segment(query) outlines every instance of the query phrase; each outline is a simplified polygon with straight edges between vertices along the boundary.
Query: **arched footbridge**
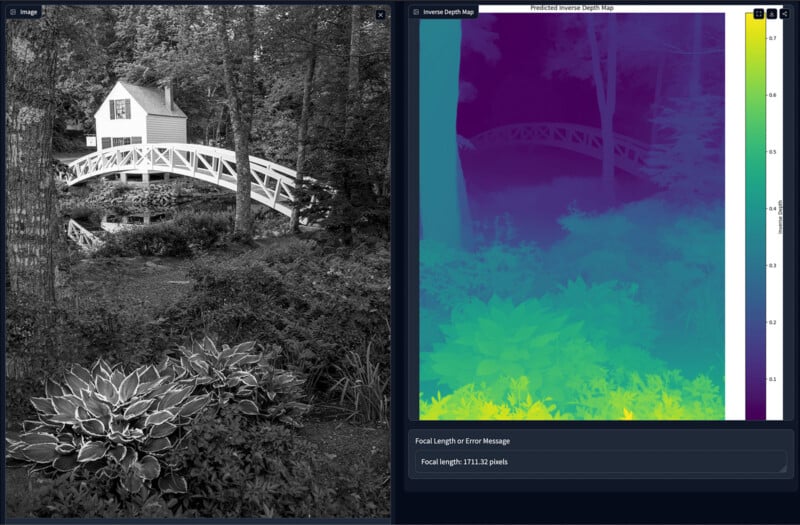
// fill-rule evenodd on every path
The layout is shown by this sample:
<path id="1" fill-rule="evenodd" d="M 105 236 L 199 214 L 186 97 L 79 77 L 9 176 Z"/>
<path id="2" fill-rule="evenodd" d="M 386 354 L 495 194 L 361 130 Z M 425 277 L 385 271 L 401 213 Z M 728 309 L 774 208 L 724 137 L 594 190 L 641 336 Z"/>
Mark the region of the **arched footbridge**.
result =
<path id="1" fill-rule="evenodd" d="M 569 150 L 598 159 L 603 159 L 603 141 L 601 129 L 569 123 L 539 122 L 514 124 L 493 128 L 468 139 L 459 139 L 459 148 L 468 152 L 477 153 L 501 147 L 517 145 L 541 145 Z M 616 167 L 634 175 L 643 175 L 650 146 L 645 143 L 620 134 L 614 134 L 614 158 Z"/>
<path id="2" fill-rule="evenodd" d="M 102 150 L 82 157 L 69 164 L 68 185 L 76 185 L 95 177 L 133 171 L 147 170 L 185 176 L 208 182 L 235 191 L 237 187 L 237 178 L 235 152 L 224 149 L 200 145 L 173 143 L 158 143 L 119 146 Z M 287 216 L 291 216 L 297 179 L 297 171 L 250 155 L 251 198 Z M 315 183 L 314 179 L 306 177 L 306 182 Z"/>

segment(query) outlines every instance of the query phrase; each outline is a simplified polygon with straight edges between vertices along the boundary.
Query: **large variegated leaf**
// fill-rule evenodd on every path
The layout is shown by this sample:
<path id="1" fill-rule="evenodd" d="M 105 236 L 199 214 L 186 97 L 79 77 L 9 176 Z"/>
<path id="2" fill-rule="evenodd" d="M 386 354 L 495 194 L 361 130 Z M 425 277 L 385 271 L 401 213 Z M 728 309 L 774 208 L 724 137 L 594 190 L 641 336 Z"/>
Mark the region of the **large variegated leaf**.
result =
<path id="1" fill-rule="evenodd" d="M 105 436 L 108 430 L 104 424 L 100 419 L 88 419 L 80 422 L 80 427 L 86 435 L 97 437 Z"/>
<path id="2" fill-rule="evenodd" d="M 153 365 L 148 366 L 143 368 L 137 369 L 137 374 L 139 378 L 140 385 L 158 380 L 160 377 L 159 373 Z"/>
<path id="3" fill-rule="evenodd" d="M 124 489 L 134 494 L 138 493 L 143 487 L 144 480 L 136 470 L 137 469 L 129 469 L 120 479 L 120 483 Z"/>
<path id="4" fill-rule="evenodd" d="M 75 365 L 71 368 L 70 372 L 79 378 L 84 382 L 87 386 L 93 382 L 92 374 L 85 368 L 79 365 Z"/>
<path id="5" fill-rule="evenodd" d="M 51 398 L 54 406 L 58 414 L 74 414 L 76 409 L 83 402 L 79 399 L 71 395 L 69 396 L 58 396 Z"/>
<path id="6" fill-rule="evenodd" d="M 194 415 L 205 407 L 211 398 L 207 395 L 203 395 L 201 396 L 191 396 L 187 401 L 180 409 L 178 415 L 182 417 L 188 417 Z"/>
<path id="7" fill-rule="evenodd" d="M 174 419 L 174 414 L 168 410 L 161 410 L 148 415 L 145 421 L 145 426 L 148 427 L 157 425 L 170 420 Z"/>
<path id="8" fill-rule="evenodd" d="M 161 470 L 159 462 L 154 456 L 147 455 L 142 458 L 140 462 L 134 465 L 134 468 L 138 470 L 142 478 L 146 480 L 152 480 L 156 478 L 160 475 Z"/>
<path id="9" fill-rule="evenodd" d="M 242 413 L 249 415 L 259 415 L 259 410 L 257 406 L 253 401 L 249 400 L 243 400 L 238 402 L 237 406 Z"/>
<path id="10" fill-rule="evenodd" d="M 98 376 L 95 380 L 96 391 L 102 400 L 106 401 L 114 405 L 119 401 L 119 393 L 111 381 Z"/>
<path id="11" fill-rule="evenodd" d="M 121 403 L 127 403 L 135 394 L 139 385 L 139 379 L 138 374 L 134 371 L 126 377 L 123 380 L 119 389 L 119 397 Z"/>
<path id="12" fill-rule="evenodd" d="M 52 466 L 57 470 L 61 472 L 67 472 L 76 469 L 79 465 L 77 458 L 78 454 L 73 452 L 73 453 L 61 456 L 57 458 L 53 461 Z"/>
<path id="13" fill-rule="evenodd" d="M 60 385 L 51 379 L 47 378 L 45 385 L 45 389 L 46 397 L 60 396 L 65 394 L 64 388 Z"/>
<path id="14" fill-rule="evenodd" d="M 82 399 L 82 404 L 94 417 L 99 418 L 110 415 L 112 411 L 112 406 L 107 402 L 100 399 L 96 393 L 84 392 Z"/>
<path id="15" fill-rule="evenodd" d="M 24 433 L 19 435 L 19 441 L 25 444 L 31 444 L 46 443 L 57 444 L 59 440 L 54 436 L 50 434 L 41 433 L 35 432 L 30 433 Z"/>
<path id="16" fill-rule="evenodd" d="M 171 473 L 160 478 L 158 482 L 159 489 L 164 493 L 185 493 L 187 490 L 187 484 L 185 478 Z"/>
<path id="17" fill-rule="evenodd" d="M 159 402 L 158 407 L 159 410 L 164 410 L 173 408 L 178 406 L 191 394 L 195 387 L 192 383 L 182 388 L 166 392 Z"/>
<path id="18" fill-rule="evenodd" d="M 124 417 L 126 420 L 130 420 L 140 416 L 144 414 L 152 405 L 156 401 L 153 399 L 147 399 L 143 400 L 139 400 L 127 407 L 124 413 Z"/>
<path id="19" fill-rule="evenodd" d="M 90 385 L 74 373 L 69 372 L 65 374 L 65 383 L 69 390 L 72 395 L 81 396 L 81 392 L 85 390 L 89 390 L 91 388 Z"/>
<path id="20" fill-rule="evenodd" d="M 142 448 L 143 452 L 155 453 L 164 451 L 169 449 L 173 446 L 169 438 L 163 437 L 165 438 L 150 439 Z"/>
<path id="21" fill-rule="evenodd" d="M 31 402 L 34 406 L 38 412 L 44 415 L 51 415 L 57 412 L 51 398 L 47 398 L 31 397 Z"/>
<path id="22" fill-rule="evenodd" d="M 135 440 L 131 436 L 118 432 L 110 432 L 107 435 L 108 440 L 112 443 L 119 445 L 120 444 L 125 444 L 133 442 Z"/>
<path id="23" fill-rule="evenodd" d="M 124 457 L 125 457 L 127 448 L 123 445 L 118 445 L 110 447 L 107 453 L 107 456 L 113 459 L 118 462 L 121 462 Z"/>
<path id="24" fill-rule="evenodd" d="M 258 363 L 261 359 L 261 355 L 245 355 L 242 359 L 237 362 L 238 366 L 250 365 Z"/>
<path id="25" fill-rule="evenodd" d="M 30 461 L 37 463 L 50 463 L 56 459 L 59 455 L 56 449 L 56 443 L 37 443 L 24 447 L 22 450 L 22 454 Z"/>
<path id="26" fill-rule="evenodd" d="M 161 438 L 166 437 L 170 435 L 176 430 L 177 426 L 172 423 L 168 421 L 166 421 L 158 425 L 153 426 L 150 432 L 150 438 Z"/>
<path id="27" fill-rule="evenodd" d="M 125 378 L 125 376 L 119 369 L 115 369 L 112 373 L 109 379 L 114 386 L 118 392 L 121 387 L 121 385 Z"/>
<path id="28" fill-rule="evenodd" d="M 84 444 L 79 451 L 77 457 L 77 461 L 83 463 L 98 460 L 104 456 L 108 447 L 105 443 L 98 441 L 89 441 Z"/>
<path id="29" fill-rule="evenodd" d="M 256 345 L 256 341 L 251 341 L 247 342 L 241 343 L 234 347 L 234 352 L 241 353 L 250 354 Z"/>

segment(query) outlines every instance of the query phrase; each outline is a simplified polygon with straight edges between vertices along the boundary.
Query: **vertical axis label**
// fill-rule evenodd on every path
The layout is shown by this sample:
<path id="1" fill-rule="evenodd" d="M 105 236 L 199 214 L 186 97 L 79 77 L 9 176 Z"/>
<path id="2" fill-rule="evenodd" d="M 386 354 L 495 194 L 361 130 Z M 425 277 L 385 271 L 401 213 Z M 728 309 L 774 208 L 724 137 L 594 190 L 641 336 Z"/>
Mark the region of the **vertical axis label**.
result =
<path id="1" fill-rule="evenodd" d="M 755 19 L 752 13 L 746 13 L 745 28 L 745 108 L 746 232 L 746 399 L 746 420 L 764 420 L 766 416 L 766 333 L 768 321 L 766 315 L 766 160 L 767 156 L 766 129 L 766 18 Z"/>

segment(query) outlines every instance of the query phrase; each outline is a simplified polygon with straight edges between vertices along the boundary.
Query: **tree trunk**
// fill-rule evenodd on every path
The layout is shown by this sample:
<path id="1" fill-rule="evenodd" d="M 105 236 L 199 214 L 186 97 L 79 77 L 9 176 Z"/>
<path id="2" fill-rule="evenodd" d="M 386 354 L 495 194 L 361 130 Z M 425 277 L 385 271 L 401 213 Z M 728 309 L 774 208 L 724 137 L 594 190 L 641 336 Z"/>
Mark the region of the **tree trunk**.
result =
<path id="1" fill-rule="evenodd" d="M 359 77 L 361 30 L 361 12 L 359 4 L 351 6 L 351 27 L 348 72 L 348 83 L 346 109 L 347 114 L 345 122 L 345 140 L 348 141 L 352 136 L 359 99 Z"/>
<path id="2" fill-rule="evenodd" d="M 54 247 L 57 235 L 55 216 L 55 187 L 51 163 L 56 67 L 56 32 L 58 25 L 58 8 L 47 6 L 45 17 L 37 21 L 12 20 L 6 22 L 7 99 L 6 118 L 6 185 L 7 193 L 6 240 L 8 285 L 11 292 L 29 293 L 55 306 L 55 276 Z"/>
<path id="3" fill-rule="evenodd" d="M 420 81 L 421 85 L 419 100 L 419 178 L 420 226 L 422 238 L 456 248 L 467 247 L 470 241 L 471 224 L 464 224 L 467 215 L 464 209 L 466 205 L 457 140 L 457 118 L 461 53 L 461 22 L 457 20 L 441 21 L 422 20 L 420 24 Z"/>
<path id="4" fill-rule="evenodd" d="M 361 11 L 359 5 L 351 5 L 350 10 L 351 15 L 350 32 L 350 41 L 347 71 L 347 83 L 343 106 L 344 132 L 340 144 L 340 150 L 344 157 L 339 170 L 341 199 L 339 200 L 341 207 L 340 223 L 338 227 L 340 234 L 340 242 L 345 245 L 353 244 L 353 231 L 356 221 L 356 208 L 354 203 L 364 198 L 363 192 L 358 192 L 358 187 L 361 176 L 358 172 L 358 167 L 354 160 L 358 157 L 354 153 L 353 135 L 359 101 L 359 67 L 361 32 Z M 358 204 L 363 205 L 363 201 Z"/>
<path id="5" fill-rule="evenodd" d="M 254 84 L 255 12 L 253 4 L 243 7 L 244 17 L 243 21 L 245 38 L 240 52 L 241 64 L 239 71 L 234 71 L 231 41 L 229 39 L 229 6 L 220 9 L 221 17 L 219 26 L 220 36 L 223 46 L 223 71 L 233 132 L 236 157 L 237 185 L 234 236 L 243 241 L 251 241 L 253 233 L 253 221 L 251 211 L 251 192 L 252 178 L 250 170 L 250 143 L 253 114 Z"/>
<path id="6" fill-rule="evenodd" d="M 693 16 L 693 35 L 691 65 L 690 70 L 689 93 L 689 97 L 699 97 L 702 93 L 702 80 L 701 76 L 702 56 L 702 24 L 703 14 L 698 13 Z"/>
<path id="7" fill-rule="evenodd" d="M 305 175 L 306 157 L 306 151 L 308 139 L 308 130 L 310 118 L 310 106 L 317 60 L 317 51 L 316 44 L 312 44 L 309 50 L 303 88 L 303 94 L 301 114 L 298 129 L 298 146 L 296 166 L 296 190 L 295 201 L 290 222 L 290 229 L 294 232 L 299 232 L 299 212 L 302 204 L 298 196 L 302 190 L 302 186 Z M 312 42 L 316 41 L 318 24 L 316 14 L 318 10 L 315 6 L 312 16 L 312 24 L 310 32 Z"/>
<path id="8" fill-rule="evenodd" d="M 613 204 L 614 196 L 614 173 L 615 169 L 614 154 L 614 141 L 613 120 L 615 111 L 616 93 L 617 29 L 616 16 L 612 14 L 608 15 L 607 41 L 607 68 L 605 82 L 602 74 L 601 59 L 596 35 L 593 15 L 587 15 L 587 34 L 591 50 L 592 58 L 593 75 L 601 120 L 601 135 L 603 144 L 602 163 L 602 180 L 606 196 Z"/>

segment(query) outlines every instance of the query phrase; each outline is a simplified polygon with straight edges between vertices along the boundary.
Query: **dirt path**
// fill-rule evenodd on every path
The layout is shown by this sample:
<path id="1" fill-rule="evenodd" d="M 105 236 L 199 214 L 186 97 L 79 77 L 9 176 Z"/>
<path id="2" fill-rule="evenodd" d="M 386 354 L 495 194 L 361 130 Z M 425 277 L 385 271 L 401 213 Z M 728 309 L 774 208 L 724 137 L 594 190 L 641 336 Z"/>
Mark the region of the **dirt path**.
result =
<path id="1" fill-rule="evenodd" d="M 194 283 L 187 275 L 190 262 L 184 259 L 161 257 L 132 257 L 128 258 L 84 259 L 72 268 L 71 273 L 74 288 L 81 291 L 81 295 L 88 296 L 97 295 L 112 299 L 116 302 L 132 304 L 156 314 L 179 302 L 188 295 Z"/>

